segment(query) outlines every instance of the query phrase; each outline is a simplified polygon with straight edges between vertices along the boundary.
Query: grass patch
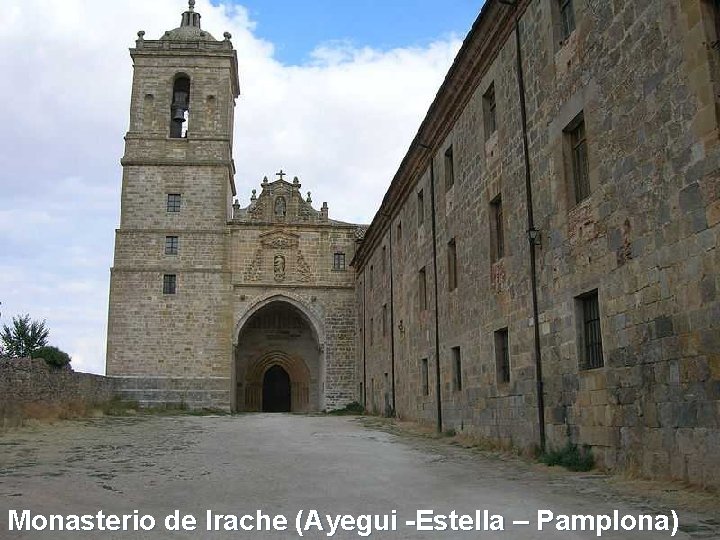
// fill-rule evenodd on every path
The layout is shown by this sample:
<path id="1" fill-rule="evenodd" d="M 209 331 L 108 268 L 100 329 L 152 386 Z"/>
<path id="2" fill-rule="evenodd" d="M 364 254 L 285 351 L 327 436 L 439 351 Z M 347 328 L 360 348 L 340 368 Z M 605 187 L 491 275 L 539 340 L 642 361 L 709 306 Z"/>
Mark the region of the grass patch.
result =
<path id="1" fill-rule="evenodd" d="M 565 447 L 555 450 L 551 450 L 539 456 L 539 461 L 549 466 L 561 466 L 573 471 L 583 472 L 592 470 L 595 464 L 589 445 L 584 445 L 583 448 L 569 442 Z"/>
<path id="2" fill-rule="evenodd" d="M 355 401 L 350 403 L 344 407 L 340 409 L 331 410 L 327 412 L 328 415 L 335 416 L 359 415 L 363 415 L 365 411 L 363 407 L 360 403 Z"/>
<path id="3" fill-rule="evenodd" d="M 108 416 L 124 416 L 138 413 L 139 407 L 139 403 L 135 401 L 123 400 L 115 398 L 101 405 L 100 409 L 103 415 Z"/>

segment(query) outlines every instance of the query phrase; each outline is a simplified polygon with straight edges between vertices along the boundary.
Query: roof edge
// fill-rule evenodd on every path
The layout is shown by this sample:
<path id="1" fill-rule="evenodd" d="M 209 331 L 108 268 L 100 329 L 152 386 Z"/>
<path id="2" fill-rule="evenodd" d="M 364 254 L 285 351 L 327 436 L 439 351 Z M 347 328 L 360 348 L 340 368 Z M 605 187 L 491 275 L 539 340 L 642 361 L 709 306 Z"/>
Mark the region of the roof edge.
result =
<path id="1" fill-rule="evenodd" d="M 524 12 L 530 0 L 515 0 L 514 4 L 500 0 L 487 0 L 467 35 L 397 170 L 369 227 L 350 264 L 359 271 L 365 266 L 366 260 L 387 230 L 397 209 L 417 182 L 418 173 L 428 167 L 432 156 L 438 151 L 438 146 L 445 138 L 469 101 L 481 79 L 492 64 L 512 32 L 514 20 Z"/>

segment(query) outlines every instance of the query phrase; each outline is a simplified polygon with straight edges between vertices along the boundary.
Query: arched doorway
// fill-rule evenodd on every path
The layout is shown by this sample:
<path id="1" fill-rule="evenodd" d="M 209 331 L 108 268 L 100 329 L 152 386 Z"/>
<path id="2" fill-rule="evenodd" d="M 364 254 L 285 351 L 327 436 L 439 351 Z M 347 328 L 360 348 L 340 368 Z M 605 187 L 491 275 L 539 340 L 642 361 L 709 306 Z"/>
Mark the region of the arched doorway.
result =
<path id="1" fill-rule="evenodd" d="M 303 312 L 288 301 L 274 300 L 262 306 L 249 316 L 239 331 L 237 345 L 235 349 L 235 411 L 306 412 L 320 410 L 321 375 L 321 355 L 316 331 Z"/>
<path id="2" fill-rule="evenodd" d="M 263 379 L 262 402 L 262 408 L 263 412 L 291 412 L 291 381 L 289 375 L 280 365 L 274 365 L 265 372 Z"/>

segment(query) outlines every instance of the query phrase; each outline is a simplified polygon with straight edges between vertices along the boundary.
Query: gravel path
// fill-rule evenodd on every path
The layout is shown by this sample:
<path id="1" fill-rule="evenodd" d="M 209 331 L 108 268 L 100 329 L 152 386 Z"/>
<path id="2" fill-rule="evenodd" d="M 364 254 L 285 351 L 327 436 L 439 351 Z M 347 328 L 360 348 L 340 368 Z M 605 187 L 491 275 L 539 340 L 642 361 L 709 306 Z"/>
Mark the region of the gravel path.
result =
<path id="1" fill-rule="evenodd" d="M 670 514 L 671 507 L 641 494 L 621 496 L 601 474 L 570 474 L 517 460 L 476 453 L 431 439 L 399 435 L 364 425 L 356 418 L 259 414 L 209 417 L 177 416 L 150 416 L 93 419 L 25 429 L 0 436 L 0 539 L 142 539 L 299 538 L 295 528 L 298 511 L 303 510 L 301 522 L 314 521 L 313 508 L 324 530 L 312 526 L 303 538 L 327 538 L 330 531 L 326 516 L 380 514 L 396 520 L 397 531 L 373 531 L 371 538 L 422 539 L 491 538 L 507 540 L 597 538 L 596 531 L 558 533 L 554 522 L 537 531 L 537 510 L 546 508 L 557 514 L 597 515 L 619 510 L 621 514 Z M 30 510 L 31 515 L 109 514 L 148 515 L 156 519 L 153 531 L 125 532 L 9 531 L 10 510 Z M 480 531 L 452 531 L 450 517 L 445 520 L 447 530 L 424 532 L 407 525 L 421 508 L 446 516 L 453 510 L 475 516 L 480 509 Z M 675 538 L 720 538 L 720 519 L 706 510 L 700 513 L 678 510 L 680 528 Z M 288 528 L 285 532 L 207 531 L 207 510 L 214 512 L 210 522 L 221 527 L 241 524 L 239 518 L 250 514 L 243 524 L 254 527 L 258 509 L 271 517 L 285 516 Z M 163 520 L 177 510 L 198 520 L 195 532 L 167 531 Z M 607 532 L 601 538 L 670 538 L 669 532 Z M 504 517 L 504 532 L 484 532 L 484 510 Z M 359 531 L 369 524 L 362 519 L 351 524 L 356 530 L 342 531 L 342 521 L 332 538 L 361 538 Z M 513 525 L 513 520 L 529 520 L 529 525 Z"/>

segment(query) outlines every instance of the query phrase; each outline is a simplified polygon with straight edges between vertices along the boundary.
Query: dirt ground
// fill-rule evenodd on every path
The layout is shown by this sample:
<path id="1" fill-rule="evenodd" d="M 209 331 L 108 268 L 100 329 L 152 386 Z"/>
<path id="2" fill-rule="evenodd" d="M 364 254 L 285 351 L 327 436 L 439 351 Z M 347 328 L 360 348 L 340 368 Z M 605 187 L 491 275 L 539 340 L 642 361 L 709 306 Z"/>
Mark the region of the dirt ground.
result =
<path id="1" fill-rule="evenodd" d="M 537 530 L 537 509 L 549 509 L 555 514 L 613 514 L 669 514 L 672 508 L 679 516 L 678 538 L 720 538 L 720 506 L 716 495 L 686 490 L 680 486 L 624 479 L 595 473 L 573 473 L 540 465 L 514 456 L 464 447 L 405 426 L 351 417 L 252 414 L 236 416 L 157 416 L 109 417 L 27 427 L 0 435 L 0 539 L 131 538 L 143 539 L 188 538 L 298 538 L 294 523 L 298 512 L 316 509 L 321 517 L 327 514 L 377 514 L 397 517 L 397 531 L 373 532 L 370 538 L 491 538 L 506 539 L 597 538 L 597 531 L 557 532 L 553 523 Z M 10 531 L 10 511 L 30 510 L 32 516 L 109 513 L 151 515 L 157 522 L 152 531 L 126 532 Z M 422 508 L 446 515 L 452 510 L 474 516 L 477 509 L 503 516 L 505 531 L 419 531 L 405 524 Z M 262 513 L 287 516 L 289 527 L 285 532 L 207 531 L 207 510 L 225 516 Z M 195 532 L 167 531 L 163 519 L 177 511 L 198 518 Z M 605 531 L 601 538 L 669 538 L 669 532 Z M 332 538 L 361 538 L 357 526 L 354 531 L 337 531 Z M 327 538 L 329 526 L 321 531 L 310 528 L 304 538 Z M 530 520 L 530 525 L 513 525 L 512 520 Z"/>

